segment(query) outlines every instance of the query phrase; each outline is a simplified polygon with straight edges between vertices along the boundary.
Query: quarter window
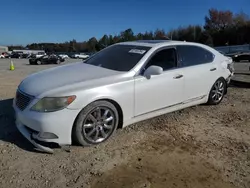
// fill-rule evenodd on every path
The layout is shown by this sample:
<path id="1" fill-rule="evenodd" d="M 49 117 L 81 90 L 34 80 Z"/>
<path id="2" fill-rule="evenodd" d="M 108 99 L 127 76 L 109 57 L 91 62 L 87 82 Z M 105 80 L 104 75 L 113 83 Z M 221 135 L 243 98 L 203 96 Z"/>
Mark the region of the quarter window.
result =
<path id="1" fill-rule="evenodd" d="M 214 55 L 210 52 L 207 50 L 197 46 L 184 45 L 182 46 L 177 46 L 178 55 L 179 59 L 180 66 L 183 67 L 197 65 L 208 63 L 212 62 L 214 58 Z"/>
<path id="2" fill-rule="evenodd" d="M 177 66 L 176 56 L 176 52 L 175 49 L 171 48 L 169 49 L 165 49 L 158 52 L 151 58 L 145 67 L 144 70 L 146 70 L 149 66 L 154 65 L 159 66 L 163 68 L 163 71 L 174 68 Z"/>

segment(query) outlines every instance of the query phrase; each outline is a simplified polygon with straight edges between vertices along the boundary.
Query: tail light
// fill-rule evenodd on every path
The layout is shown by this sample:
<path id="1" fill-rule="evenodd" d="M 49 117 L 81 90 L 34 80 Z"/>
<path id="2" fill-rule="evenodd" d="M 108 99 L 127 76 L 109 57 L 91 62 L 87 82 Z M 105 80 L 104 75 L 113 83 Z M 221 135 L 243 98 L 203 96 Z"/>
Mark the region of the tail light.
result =
<path id="1" fill-rule="evenodd" d="M 229 63 L 227 66 L 227 70 L 228 68 L 230 72 L 233 73 L 234 72 L 234 68 L 233 63 Z"/>
<path id="2" fill-rule="evenodd" d="M 230 57 L 226 56 L 225 55 L 226 59 L 225 61 L 227 65 L 227 69 L 232 73 L 234 72 L 234 66 L 233 59 Z"/>

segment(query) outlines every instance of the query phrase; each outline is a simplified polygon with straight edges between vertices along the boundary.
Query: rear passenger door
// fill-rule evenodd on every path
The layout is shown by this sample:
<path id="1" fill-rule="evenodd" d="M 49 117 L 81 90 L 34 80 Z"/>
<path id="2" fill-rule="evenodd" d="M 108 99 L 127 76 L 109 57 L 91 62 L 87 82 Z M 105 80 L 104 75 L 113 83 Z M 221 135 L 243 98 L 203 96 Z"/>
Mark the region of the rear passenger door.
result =
<path id="1" fill-rule="evenodd" d="M 214 61 L 214 55 L 209 51 L 199 46 L 189 45 L 179 45 L 181 46 L 177 46 L 177 50 L 179 62 L 179 68 L 183 69 L 184 87 L 184 101 L 188 101 L 197 100 L 200 98 L 205 97 L 208 93 L 214 82 L 216 78 L 217 74 L 216 64 L 212 61 Z"/>

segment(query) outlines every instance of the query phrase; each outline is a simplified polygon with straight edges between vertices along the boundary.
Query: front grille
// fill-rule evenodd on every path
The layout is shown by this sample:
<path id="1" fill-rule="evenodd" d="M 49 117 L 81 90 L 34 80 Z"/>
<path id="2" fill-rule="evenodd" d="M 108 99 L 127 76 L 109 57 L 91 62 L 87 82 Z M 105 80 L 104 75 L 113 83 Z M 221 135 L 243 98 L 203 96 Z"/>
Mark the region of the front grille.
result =
<path id="1" fill-rule="evenodd" d="M 23 93 L 18 90 L 17 89 L 15 100 L 16 106 L 22 111 L 28 106 L 31 101 L 33 97 Z"/>

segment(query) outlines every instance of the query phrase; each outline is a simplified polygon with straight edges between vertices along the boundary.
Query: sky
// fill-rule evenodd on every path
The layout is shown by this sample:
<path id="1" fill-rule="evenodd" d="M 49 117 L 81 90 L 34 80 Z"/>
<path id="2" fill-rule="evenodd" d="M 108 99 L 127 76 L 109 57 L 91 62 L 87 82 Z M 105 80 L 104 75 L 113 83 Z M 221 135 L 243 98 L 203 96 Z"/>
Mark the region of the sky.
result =
<path id="1" fill-rule="evenodd" d="M 9 0 L 1 3 L 1 8 L 0 45 L 24 45 L 32 43 L 45 42 L 63 42 L 75 39 L 78 41 L 84 41 L 94 36 L 98 39 L 105 34 L 115 35 L 126 29 L 131 28 L 135 33 L 149 31 L 153 31 L 158 28 L 163 29 L 167 32 L 168 30 L 191 24 L 204 24 L 204 17 L 207 15 L 210 8 L 216 8 L 220 10 L 230 10 L 235 13 L 242 11 L 250 16 L 250 0 L 160 0 Z"/>

